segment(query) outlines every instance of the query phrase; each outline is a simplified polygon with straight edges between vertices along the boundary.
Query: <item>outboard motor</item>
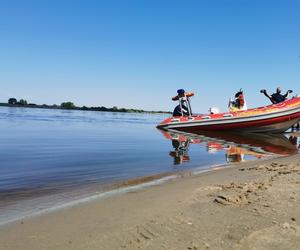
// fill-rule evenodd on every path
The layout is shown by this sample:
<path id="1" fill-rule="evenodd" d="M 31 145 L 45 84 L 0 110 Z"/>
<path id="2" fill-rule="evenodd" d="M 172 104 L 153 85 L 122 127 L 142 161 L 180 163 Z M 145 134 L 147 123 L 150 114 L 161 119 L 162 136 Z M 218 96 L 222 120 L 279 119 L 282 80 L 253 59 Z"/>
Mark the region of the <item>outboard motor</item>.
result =
<path id="1" fill-rule="evenodd" d="M 217 107 L 210 107 L 212 108 L 208 108 L 210 109 L 208 110 L 210 114 L 219 114 L 220 113 L 220 109 Z"/>

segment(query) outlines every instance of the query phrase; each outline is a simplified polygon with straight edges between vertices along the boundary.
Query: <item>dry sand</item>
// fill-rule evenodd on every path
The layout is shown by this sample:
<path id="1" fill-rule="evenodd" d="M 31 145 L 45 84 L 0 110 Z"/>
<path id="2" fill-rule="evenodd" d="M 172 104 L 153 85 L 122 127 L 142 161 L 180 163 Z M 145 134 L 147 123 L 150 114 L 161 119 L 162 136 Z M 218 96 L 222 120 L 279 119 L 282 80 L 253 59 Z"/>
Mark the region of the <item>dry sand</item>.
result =
<path id="1" fill-rule="evenodd" d="M 179 179 L 161 185 L 90 203 L 31 218 L 8 225 L 0 229 L 0 249 L 154 249 L 300 249 L 300 155 L 290 157 L 254 162 L 250 162 L 219 170 Z"/>

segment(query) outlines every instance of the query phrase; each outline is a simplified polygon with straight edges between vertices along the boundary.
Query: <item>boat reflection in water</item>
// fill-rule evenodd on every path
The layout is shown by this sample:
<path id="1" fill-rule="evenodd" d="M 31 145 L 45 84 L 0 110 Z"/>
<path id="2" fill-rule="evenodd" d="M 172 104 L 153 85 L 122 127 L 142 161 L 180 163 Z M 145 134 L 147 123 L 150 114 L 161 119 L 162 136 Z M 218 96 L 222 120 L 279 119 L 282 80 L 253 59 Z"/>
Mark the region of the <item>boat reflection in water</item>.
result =
<path id="1" fill-rule="evenodd" d="M 225 152 L 226 161 L 229 163 L 238 162 L 243 162 L 245 157 L 246 156 L 250 156 L 260 159 L 262 158 L 276 155 L 281 156 L 286 156 L 298 153 L 299 147 L 298 142 L 298 138 L 291 134 L 289 138 L 282 134 L 255 134 L 211 132 L 201 132 L 201 134 L 194 134 L 181 132 L 173 130 L 160 130 L 167 139 L 171 140 L 173 149 L 169 154 L 174 160 L 174 165 L 178 165 L 190 161 L 189 150 L 190 144 L 200 144 L 206 146 L 207 152 L 212 154 L 221 151 Z"/>

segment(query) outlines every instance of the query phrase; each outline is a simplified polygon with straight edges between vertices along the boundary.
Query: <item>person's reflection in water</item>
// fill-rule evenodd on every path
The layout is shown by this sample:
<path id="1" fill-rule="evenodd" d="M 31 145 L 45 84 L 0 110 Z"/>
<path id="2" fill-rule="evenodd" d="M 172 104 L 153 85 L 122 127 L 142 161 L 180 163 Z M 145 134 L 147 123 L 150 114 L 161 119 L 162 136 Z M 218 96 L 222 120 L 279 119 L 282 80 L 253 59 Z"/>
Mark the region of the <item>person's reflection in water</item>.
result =
<path id="1" fill-rule="evenodd" d="M 226 159 L 227 163 L 236 163 L 243 162 L 244 160 L 244 155 L 239 153 L 231 154 L 230 154 L 227 152 L 225 156 L 226 156 Z"/>
<path id="2" fill-rule="evenodd" d="M 226 155 L 226 159 L 228 163 L 234 163 L 244 162 L 245 160 L 245 156 L 253 156 L 257 158 L 257 159 L 261 159 L 262 158 L 264 154 L 263 154 L 246 149 L 236 146 L 230 146 L 227 150 Z"/>
<path id="3" fill-rule="evenodd" d="M 187 139 L 183 141 L 181 141 L 177 139 L 172 139 L 172 145 L 174 149 L 174 150 L 169 153 L 170 156 L 173 157 L 174 161 L 174 165 L 179 165 L 185 162 L 189 162 L 190 158 L 188 154 L 189 140 Z"/>
<path id="4" fill-rule="evenodd" d="M 300 129 L 300 122 L 298 122 L 292 126 L 292 132 L 295 131 L 299 131 Z"/>
<path id="5" fill-rule="evenodd" d="M 225 155 L 227 163 L 239 162 L 243 162 L 244 160 L 244 153 L 242 149 L 238 147 L 232 146 L 213 141 L 209 141 L 208 143 L 207 141 L 207 146 L 206 146 L 208 154 L 209 153 L 215 153 L 218 151 L 225 150 Z"/>
<path id="6" fill-rule="evenodd" d="M 226 159 L 226 160 L 228 163 L 237 162 L 243 162 L 244 160 L 244 154 L 242 149 L 238 147 L 237 147 L 232 146 L 228 148 L 226 154 L 225 153 Z"/>
<path id="7" fill-rule="evenodd" d="M 297 136 L 291 136 L 290 135 L 289 140 L 291 143 L 292 144 L 296 146 L 297 146 L 297 142 L 298 140 Z"/>
<path id="8" fill-rule="evenodd" d="M 299 153 L 300 153 L 300 137 L 295 136 L 291 136 L 290 135 L 289 140 L 293 145 L 295 145 Z"/>

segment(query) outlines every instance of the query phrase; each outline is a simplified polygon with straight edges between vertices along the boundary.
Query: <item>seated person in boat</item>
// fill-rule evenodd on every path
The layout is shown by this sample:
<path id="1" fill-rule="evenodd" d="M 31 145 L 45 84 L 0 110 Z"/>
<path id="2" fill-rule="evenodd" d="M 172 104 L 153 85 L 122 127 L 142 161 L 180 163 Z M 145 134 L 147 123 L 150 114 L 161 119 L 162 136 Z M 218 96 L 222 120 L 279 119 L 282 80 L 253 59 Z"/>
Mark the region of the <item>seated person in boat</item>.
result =
<path id="1" fill-rule="evenodd" d="M 176 91 L 178 95 L 172 98 L 173 101 L 179 100 L 180 104 L 176 106 L 173 112 L 173 116 L 189 116 L 189 111 L 187 107 L 185 106 L 186 100 L 180 98 L 184 98 L 186 94 L 185 91 L 186 90 L 180 89 Z"/>
<path id="2" fill-rule="evenodd" d="M 276 93 L 275 93 L 270 96 L 265 89 L 261 90 L 260 92 L 264 94 L 273 104 L 275 104 L 283 102 L 286 100 L 287 100 L 289 94 L 293 92 L 292 90 L 289 90 L 285 93 L 287 94 L 282 95 L 281 93 L 281 89 L 279 86 L 276 90 Z"/>
<path id="3" fill-rule="evenodd" d="M 235 98 L 233 101 L 232 98 L 229 102 L 229 106 L 230 112 L 240 111 L 245 110 L 247 110 L 247 107 L 243 92 L 242 89 L 235 94 Z"/>

